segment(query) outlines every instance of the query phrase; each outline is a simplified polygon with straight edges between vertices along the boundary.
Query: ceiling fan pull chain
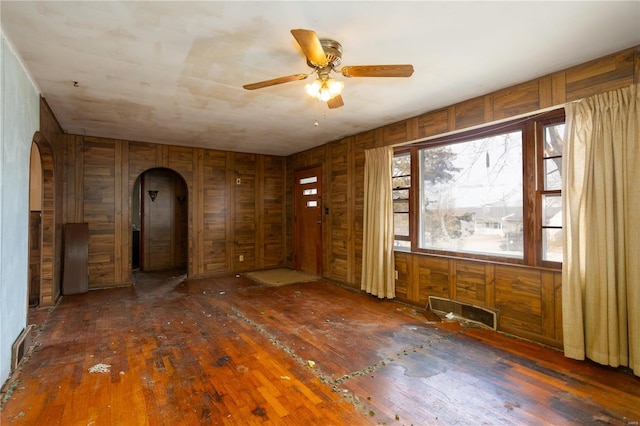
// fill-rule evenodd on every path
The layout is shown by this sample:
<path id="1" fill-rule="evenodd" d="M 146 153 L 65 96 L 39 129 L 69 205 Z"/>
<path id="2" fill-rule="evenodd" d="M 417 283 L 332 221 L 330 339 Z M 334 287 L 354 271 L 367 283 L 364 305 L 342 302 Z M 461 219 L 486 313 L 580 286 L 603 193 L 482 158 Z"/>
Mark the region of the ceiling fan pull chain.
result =
<path id="1" fill-rule="evenodd" d="M 319 123 L 317 119 L 318 107 L 318 99 L 315 99 L 314 114 L 314 126 L 317 127 L 319 126 Z"/>

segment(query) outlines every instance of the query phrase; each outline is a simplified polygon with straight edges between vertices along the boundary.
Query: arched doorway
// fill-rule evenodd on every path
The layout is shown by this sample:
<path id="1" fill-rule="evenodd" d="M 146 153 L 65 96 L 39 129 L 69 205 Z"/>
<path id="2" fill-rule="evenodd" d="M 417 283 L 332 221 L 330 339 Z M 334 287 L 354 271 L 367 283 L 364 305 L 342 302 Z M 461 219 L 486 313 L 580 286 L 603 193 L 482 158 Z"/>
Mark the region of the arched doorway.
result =
<path id="1" fill-rule="evenodd" d="M 36 144 L 32 142 L 30 160 L 29 221 L 29 247 L 28 296 L 29 306 L 32 307 L 39 305 L 40 293 L 42 234 L 42 169 L 40 153 Z"/>
<path id="2" fill-rule="evenodd" d="M 55 277 L 59 271 L 59 259 L 56 254 L 55 194 L 54 165 L 53 153 L 51 146 L 41 133 L 37 132 L 32 140 L 30 170 L 29 217 L 29 269 L 28 274 L 29 306 L 50 306 L 54 304 L 60 294 L 59 280 Z"/>
<path id="3" fill-rule="evenodd" d="M 165 168 L 153 168 L 142 173 L 137 179 L 133 187 L 132 216 L 133 233 L 132 238 L 132 269 L 147 272 L 172 270 L 183 272 L 187 272 L 188 252 L 188 190 L 185 180 L 175 171 Z"/>

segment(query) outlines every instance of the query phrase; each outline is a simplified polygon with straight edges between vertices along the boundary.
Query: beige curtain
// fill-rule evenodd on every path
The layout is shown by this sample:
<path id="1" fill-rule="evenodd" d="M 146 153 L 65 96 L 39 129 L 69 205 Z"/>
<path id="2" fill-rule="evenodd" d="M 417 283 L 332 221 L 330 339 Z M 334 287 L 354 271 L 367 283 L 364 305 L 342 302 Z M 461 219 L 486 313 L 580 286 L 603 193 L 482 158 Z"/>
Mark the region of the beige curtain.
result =
<path id="1" fill-rule="evenodd" d="M 563 327 L 565 356 L 576 359 L 589 358 L 599 363 L 612 366 L 628 366 L 640 377 L 640 89 L 635 85 L 626 88 L 595 96 L 567 106 L 565 142 L 563 152 L 563 193 L 565 205 L 563 209 L 565 233 L 563 273 Z"/>
<path id="2" fill-rule="evenodd" d="M 395 298 L 394 268 L 394 254 L 393 250 L 394 234 L 392 188 L 392 172 L 393 150 L 390 146 L 365 151 L 364 194 L 363 252 L 361 289 L 380 298 Z"/>

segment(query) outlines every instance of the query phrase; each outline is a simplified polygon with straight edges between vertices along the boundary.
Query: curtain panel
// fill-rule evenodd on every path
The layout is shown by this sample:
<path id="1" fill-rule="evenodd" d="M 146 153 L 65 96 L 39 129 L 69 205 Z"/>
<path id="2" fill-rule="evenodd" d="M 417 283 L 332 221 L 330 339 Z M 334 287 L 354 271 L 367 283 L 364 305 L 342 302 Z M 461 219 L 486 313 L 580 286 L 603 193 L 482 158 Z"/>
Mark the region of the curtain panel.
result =
<path id="1" fill-rule="evenodd" d="M 565 141 L 563 151 L 563 217 L 565 230 L 562 297 L 564 346 L 565 356 L 576 359 L 588 358 L 604 365 L 629 367 L 640 377 L 640 91 L 637 85 L 628 87 L 588 98 L 566 106 Z"/>
<path id="2" fill-rule="evenodd" d="M 394 263 L 394 251 L 393 247 L 394 239 L 393 207 L 392 188 L 392 172 L 393 148 L 387 147 L 365 150 L 364 192 L 363 251 L 361 289 L 380 298 L 395 298 Z"/>

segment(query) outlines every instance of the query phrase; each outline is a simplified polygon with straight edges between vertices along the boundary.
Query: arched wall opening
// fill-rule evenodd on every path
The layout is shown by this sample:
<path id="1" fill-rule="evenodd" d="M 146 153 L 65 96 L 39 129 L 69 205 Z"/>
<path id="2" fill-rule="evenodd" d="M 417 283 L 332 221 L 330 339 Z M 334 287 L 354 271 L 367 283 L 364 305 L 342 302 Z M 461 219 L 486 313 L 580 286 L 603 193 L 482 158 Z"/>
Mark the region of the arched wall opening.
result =
<path id="1" fill-rule="evenodd" d="M 132 191 L 131 221 L 132 225 L 132 242 L 131 259 L 132 271 L 152 272 L 157 271 L 171 271 L 187 272 L 189 256 L 188 215 L 188 189 L 185 179 L 177 172 L 168 168 L 152 168 L 140 174 L 134 184 Z"/>
<path id="2" fill-rule="evenodd" d="M 55 251 L 56 235 L 55 212 L 55 186 L 54 159 L 51 145 L 40 132 L 36 132 L 32 141 L 30 174 L 29 215 L 29 305 L 34 306 L 52 306 L 60 295 L 60 280 L 55 278 Z"/>

